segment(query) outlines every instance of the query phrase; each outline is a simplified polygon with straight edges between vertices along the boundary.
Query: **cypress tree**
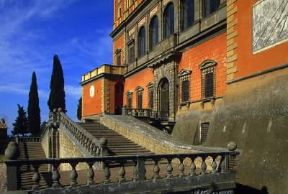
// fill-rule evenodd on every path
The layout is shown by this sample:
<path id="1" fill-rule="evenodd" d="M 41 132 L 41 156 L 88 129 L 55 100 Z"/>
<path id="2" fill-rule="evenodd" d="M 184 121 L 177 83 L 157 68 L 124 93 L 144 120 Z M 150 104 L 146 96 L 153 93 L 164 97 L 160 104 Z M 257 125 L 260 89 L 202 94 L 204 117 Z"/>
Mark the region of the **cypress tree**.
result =
<path id="1" fill-rule="evenodd" d="M 23 106 L 20 106 L 18 103 L 17 107 L 18 105 L 18 115 L 13 124 L 14 127 L 13 128 L 12 134 L 15 135 L 22 134 L 23 137 L 26 132 L 27 134 L 27 128 L 28 122 L 27 118 L 26 113 Z"/>
<path id="2" fill-rule="evenodd" d="M 40 126 L 41 122 L 40 113 L 39 102 L 38 91 L 37 80 L 35 72 L 32 73 L 32 78 L 30 87 L 28 105 L 28 131 L 32 133 L 34 136 L 40 133 Z"/>
<path id="3" fill-rule="evenodd" d="M 54 55 L 53 62 L 53 67 L 50 84 L 50 93 L 48 101 L 48 105 L 51 112 L 52 110 L 56 108 L 56 109 L 61 108 L 65 113 L 66 109 L 65 100 L 64 81 L 62 66 L 58 56 L 56 55 Z"/>
<path id="4" fill-rule="evenodd" d="M 78 120 L 81 120 L 82 116 L 82 96 L 78 101 L 77 112 L 77 116 Z"/>

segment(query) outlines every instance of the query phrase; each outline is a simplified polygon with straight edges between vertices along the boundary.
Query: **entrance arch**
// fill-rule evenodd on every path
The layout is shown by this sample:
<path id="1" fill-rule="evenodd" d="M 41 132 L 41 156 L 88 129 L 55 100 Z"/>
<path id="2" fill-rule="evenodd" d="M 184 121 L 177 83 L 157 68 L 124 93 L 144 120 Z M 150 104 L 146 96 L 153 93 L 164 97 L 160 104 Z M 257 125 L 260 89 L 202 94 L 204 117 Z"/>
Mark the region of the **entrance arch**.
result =
<path id="1" fill-rule="evenodd" d="M 158 88 L 158 96 L 159 100 L 158 109 L 159 115 L 162 121 L 163 120 L 168 120 L 169 116 L 169 82 L 167 78 L 162 78 L 159 83 Z"/>

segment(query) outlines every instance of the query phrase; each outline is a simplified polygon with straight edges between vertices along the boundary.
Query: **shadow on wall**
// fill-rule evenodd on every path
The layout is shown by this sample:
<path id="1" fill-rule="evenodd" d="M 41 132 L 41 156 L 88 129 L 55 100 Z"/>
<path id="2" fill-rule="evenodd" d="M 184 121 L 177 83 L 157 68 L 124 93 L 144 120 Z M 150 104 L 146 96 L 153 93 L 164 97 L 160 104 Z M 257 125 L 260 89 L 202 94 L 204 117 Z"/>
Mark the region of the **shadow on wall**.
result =
<path id="1" fill-rule="evenodd" d="M 235 194 L 269 194 L 268 190 L 266 186 L 263 186 L 260 190 L 253 188 L 251 188 L 251 187 L 239 184 L 237 184 L 237 188 Z"/>
<path id="2" fill-rule="evenodd" d="M 184 116 L 178 117 L 177 123 L 172 135 L 186 143 L 193 143 L 194 139 L 199 127 L 199 123 L 208 121 L 210 124 L 207 139 L 203 146 L 209 146 L 226 147 L 226 144 L 231 141 L 236 142 L 241 152 L 238 163 L 237 172 L 237 182 L 248 187 L 255 188 L 260 192 L 273 194 L 288 193 L 288 187 L 286 181 L 288 178 L 288 168 L 286 168 L 288 159 L 288 86 L 288 72 L 281 74 L 265 76 L 243 81 L 229 85 L 226 92 L 223 105 L 215 108 L 213 112 L 209 113 L 206 112 L 202 113 L 192 110 Z"/>

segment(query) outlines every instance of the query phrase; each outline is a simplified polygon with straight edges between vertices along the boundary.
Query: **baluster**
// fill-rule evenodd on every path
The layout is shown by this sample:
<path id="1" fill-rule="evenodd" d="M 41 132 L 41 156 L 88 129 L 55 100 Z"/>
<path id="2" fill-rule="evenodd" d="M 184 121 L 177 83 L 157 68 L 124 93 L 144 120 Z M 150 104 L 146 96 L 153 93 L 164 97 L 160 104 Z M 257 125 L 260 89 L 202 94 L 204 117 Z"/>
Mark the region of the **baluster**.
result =
<path id="1" fill-rule="evenodd" d="M 195 176 L 196 175 L 196 171 L 195 158 L 191 158 L 191 162 L 190 171 L 190 176 Z"/>
<path id="2" fill-rule="evenodd" d="M 153 173 L 154 171 L 153 182 L 154 182 L 158 179 L 160 178 L 159 171 L 160 173 L 160 169 L 158 163 L 159 161 L 156 159 L 154 159 L 154 164 Z"/>
<path id="3" fill-rule="evenodd" d="M 77 183 L 78 174 L 76 170 L 77 162 L 74 163 L 70 163 L 70 164 L 72 168 L 70 176 L 70 186 L 72 187 L 78 184 Z"/>
<path id="4" fill-rule="evenodd" d="M 139 180 L 138 163 L 137 161 L 133 161 L 134 164 L 133 169 L 133 182 L 137 182 Z"/>
<path id="5" fill-rule="evenodd" d="M 213 159 L 212 166 L 212 174 L 215 174 L 217 171 L 217 165 L 216 158 L 217 158 L 216 155 Z"/>
<path id="6" fill-rule="evenodd" d="M 95 173 L 94 175 L 93 164 L 95 163 L 92 162 L 90 163 L 88 163 L 89 169 L 88 167 L 87 180 L 87 185 L 91 185 L 94 184 L 94 179 Z"/>
<path id="7" fill-rule="evenodd" d="M 37 164 L 38 165 L 33 165 L 33 175 L 32 179 L 34 183 L 33 187 L 32 185 L 32 190 L 37 190 L 39 188 L 40 176 L 39 169 L 39 165 Z"/>
<path id="8" fill-rule="evenodd" d="M 125 181 L 125 177 L 126 171 L 125 173 L 124 163 L 120 162 L 122 163 L 119 165 L 121 165 L 118 173 L 119 174 L 119 178 L 118 182 L 119 184 Z"/>
<path id="9" fill-rule="evenodd" d="M 202 157 L 201 171 L 201 175 L 205 175 L 207 167 L 206 163 L 205 162 L 205 157 Z"/>
<path id="10" fill-rule="evenodd" d="M 60 179 L 60 175 L 58 169 L 59 165 L 58 163 L 54 163 L 53 165 L 52 163 L 53 168 L 52 173 L 52 187 L 59 187 L 60 185 L 59 181 Z"/>
<path id="11" fill-rule="evenodd" d="M 173 168 L 171 163 L 172 159 L 170 158 L 168 158 L 167 160 L 168 162 L 167 167 L 166 171 L 167 169 L 167 177 L 165 178 L 172 178 L 173 177 L 172 172 L 173 172 Z"/>
<path id="12" fill-rule="evenodd" d="M 178 167 L 179 171 L 179 177 L 183 177 L 184 175 L 184 169 L 183 158 L 179 158 L 180 163 Z"/>
<path id="13" fill-rule="evenodd" d="M 104 184 L 106 184 L 110 182 L 110 174 L 111 176 L 110 169 L 108 163 L 104 162 Z"/>

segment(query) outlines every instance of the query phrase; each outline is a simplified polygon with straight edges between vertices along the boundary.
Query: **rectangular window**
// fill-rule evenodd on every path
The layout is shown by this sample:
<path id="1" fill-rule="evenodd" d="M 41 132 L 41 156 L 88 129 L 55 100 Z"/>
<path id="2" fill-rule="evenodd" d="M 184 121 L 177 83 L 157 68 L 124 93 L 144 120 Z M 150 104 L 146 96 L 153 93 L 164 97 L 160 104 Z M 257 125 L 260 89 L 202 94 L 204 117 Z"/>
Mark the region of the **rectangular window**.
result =
<path id="1" fill-rule="evenodd" d="M 188 102 L 189 100 L 189 93 L 190 89 L 189 91 L 190 81 L 188 80 L 183 80 L 182 83 L 182 102 Z"/>
<path id="2" fill-rule="evenodd" d="M 200 144 L 201 144 L 205 142 L 206 142 L 208 134 L 209 126 L 210 125 L 209 122 L 204 122 L 206 123 L 201 123 L 200 128 Z"/>
<path id="3" fill-rule="evenodd" d="M 150 90 L 149 93 L 149 108 L 152 109 L 153 109 L 153 90 Z"/>
<path id="4" fill-rule="evenodd" d="M 129 63 L 133 63 L 135 60 L 135 47 L 134 43 L 128 46 L 128 61 Z"/>
<path id="5" fill-rule="evenodd" d="M 116 64 L 119 66 L 121 66 L 121 52 L 117 54 L 116 57 Z"/>
<path id="6" fill-rule="evenodd" d="M 214 67 L 209 67 L 211 68 L 203 69 L 202 72 L 202 96 L 203 98 L 207 98 L 214 97 L 215 95 L 215 76 Z"/>
<path id="7" fill-rule="evenodd" d="M 138 109 L 142 109 L 142 105 L 143 97 L 142 92 L 138 92 L 137 95 L 137 107 Z"/>
<path id="8" fill-rule="evenodd" d="M 132 109 L 132 93 L 128 93 L 127 96 L 127 107 L 128 109 Z"/>

